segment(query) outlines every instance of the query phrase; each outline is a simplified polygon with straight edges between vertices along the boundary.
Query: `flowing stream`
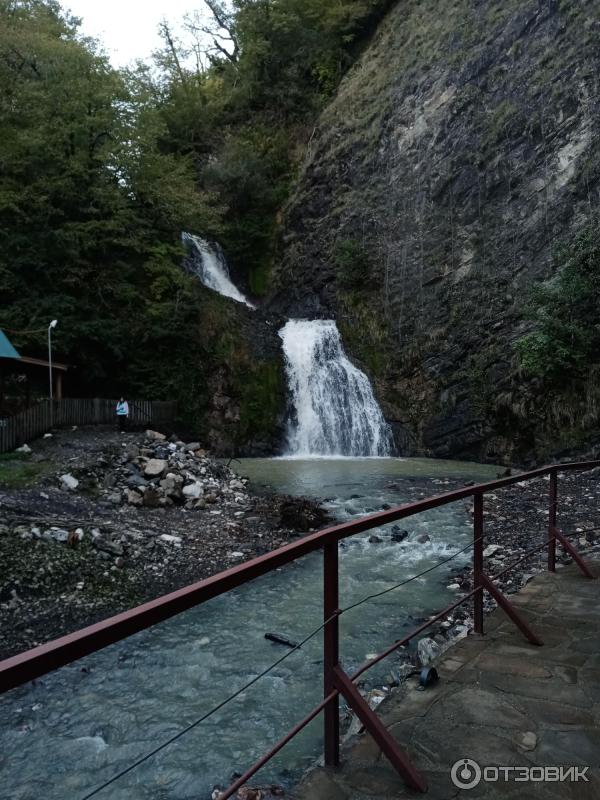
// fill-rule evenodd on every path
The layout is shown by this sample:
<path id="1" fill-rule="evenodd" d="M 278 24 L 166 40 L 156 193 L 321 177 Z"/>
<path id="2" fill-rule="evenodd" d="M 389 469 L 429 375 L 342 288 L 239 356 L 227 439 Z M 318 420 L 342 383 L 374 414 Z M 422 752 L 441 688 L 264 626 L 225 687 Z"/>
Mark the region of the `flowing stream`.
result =
<path id="1" fill-rule="evenodd" d="M 322 556 L 318 552 L 164 623 L 0 697 L 0 800 L 81 800 L 91 790 L 208 711 L 287 651 L 263 638 L 266 631 L 275 631 L 298 641 L 322 622 Z M 275 743 L 319 701 L 322 689 L 322 638 L 320 634 L 214 716 L 96 796 L 102 800 L 208 800 L 214 786 L 226 784 L 234 771 L 243 771 Z M 450 488 L 446 479 L 485 481 L 494 474 L 491 467 L 449 462 L 372 458 L 364 459 L 260 459 L 244 461 L 239 468 L 258 487 L 327 498 L 327 504 L 340 520 Z M 438 562 L 467 544 L 471 538 L 471 518 L 463 501 L 402 522 L 409 535 L 403 543 L 392 542 L 390 526 L 377 532 L 383 542 L 371 544 L 368 532 L 349 539 L 340 548 L 341 604 L 345 606 Z M 426 615 L 450 602 L 446 587 L 448 566 L 341 617 L 341 648 L 345 667 L 350 671 L 370 653 L 380 651 Z M 292 783 L 321 753 L 322 721 L 318 718 L 259 774 L 252 784 Z M 373 685 L 386 679 L 393 657 L 366 674 Z M 431 541 L 419 542 L 416 537 L 427 531 Z"/>
<path id="2" fill-rule="evenodd" d="M 298 457 L 323 456 L 388 456 L 394 447 L 391 431 L 374 396 L 369 380 L 346 356 L 336 324 L 333 320 L 290 320 L 280 331 L 285 359 L 292 415 L 288 433 L 288 454 Z"/>
<path id="3" fill-rule="evenodd" d="M 221 247 L 217 244 L 211 244 L 207 241 L 195 235 L 184 232 L 182 236 L 182 240 L 188 249 L 189 255 L 187 262 L 188 269 L 199 278 L 204 285 L 217 292 L 238 302 L 243 303 L 249 307 L 254 308 L 253 304 L 241 293 L 231 280 L 227 261 Z"/>

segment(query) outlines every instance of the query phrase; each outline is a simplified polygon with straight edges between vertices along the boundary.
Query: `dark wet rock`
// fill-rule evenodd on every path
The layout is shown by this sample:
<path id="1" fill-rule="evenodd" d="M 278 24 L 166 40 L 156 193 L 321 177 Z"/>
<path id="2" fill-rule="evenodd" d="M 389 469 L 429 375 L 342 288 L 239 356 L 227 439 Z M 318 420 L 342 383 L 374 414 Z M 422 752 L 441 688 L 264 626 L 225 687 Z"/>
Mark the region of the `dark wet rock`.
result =
<path id="1" fill-rule="evenodd" d="M 295 497 L 285 497 L 280 508 L 280 523 L 282 527 L 290 528 L 297 531 L 305 531 L 321 527 L 331 520 L 330 515 L 323 509 L 319 503 L 309 498 Z"/>
<path id="2" fill-rule="evenodd" d="M 403 541 L 409 537 L 409 532 L 400 528 L 399 526 L 393 526 L 391 530 L 391 541 L 399 543 Z"/>

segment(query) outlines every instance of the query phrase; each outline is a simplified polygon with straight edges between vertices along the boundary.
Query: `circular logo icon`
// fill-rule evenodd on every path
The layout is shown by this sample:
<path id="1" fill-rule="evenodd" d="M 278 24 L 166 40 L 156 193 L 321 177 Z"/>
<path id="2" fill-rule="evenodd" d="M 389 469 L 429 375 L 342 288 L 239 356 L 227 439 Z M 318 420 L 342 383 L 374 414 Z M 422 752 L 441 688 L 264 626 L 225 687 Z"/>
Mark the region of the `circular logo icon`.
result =
<path id="1" fill-rule="evenodd" d="M 482 775 L 482 771 L 478 763 L 470 759 L 460 759 L 452 765 L 451 774 L 451 778 L 454 785 L 461 789 L 471 789 L 476 787 L 480 782 Z"/>

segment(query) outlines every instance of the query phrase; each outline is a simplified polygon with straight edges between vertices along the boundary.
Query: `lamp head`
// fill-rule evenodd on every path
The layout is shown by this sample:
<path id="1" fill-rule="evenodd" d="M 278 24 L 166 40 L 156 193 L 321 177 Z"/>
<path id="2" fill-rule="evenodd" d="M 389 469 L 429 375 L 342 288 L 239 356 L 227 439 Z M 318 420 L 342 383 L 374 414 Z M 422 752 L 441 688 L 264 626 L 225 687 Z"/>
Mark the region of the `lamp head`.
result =
<path id="1" fill-rule="evenodd" d="M 49 326 L 49 328 L 53 329 L 57 326 L 58 322 L 59 321 L 55 319 L 53 320 L 52 320 Z"/>

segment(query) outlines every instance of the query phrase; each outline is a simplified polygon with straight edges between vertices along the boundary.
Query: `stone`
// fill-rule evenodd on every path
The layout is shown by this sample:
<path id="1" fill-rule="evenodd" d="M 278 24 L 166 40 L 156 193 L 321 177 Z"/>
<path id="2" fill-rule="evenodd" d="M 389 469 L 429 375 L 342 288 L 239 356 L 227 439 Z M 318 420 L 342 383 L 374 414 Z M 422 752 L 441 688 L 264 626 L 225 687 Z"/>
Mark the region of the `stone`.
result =
<path id="1" fill-rule="evenodd" d="M 159 538 L 164 542 L 172 544 L 177 545 L 181 543 L 181 537 L 173 535 L 166 534 L 162 534 Z"/>
<path id="2" fill-rule="evenodd" d="M 491 544 L 484 549 L 483 554 L 484 558 L 491 558 L 504 548 L 501 547 L 503 546 Z"/>
<path id="3" fill-rule="evenodd" d="M 148 481 L 144 479 L 141 475 L 135 474 L 127 478 L 126 485 L 131 488 L 141 487 L 145 487 L 148 485 Z"/>
<path id="4" fill-rule="evenodd" d="M 426 543 L 431 541 L 431 539 L 429 535 L 425 533 L 421 534 L 416 537 L 416 541 L 419 543 Z"/>
<path id="5" fill-rule="evenodd" d="M 462 586 L 458 583 L 452 583 L 447 586 L 448 589 L 452 591 L 459 591 L 461 587 Z"/>
<path id="6" fill-rule="evenodd" d="M 199 442 L 191 442 L 193 443 L 185 444 L 184 447 L 184 451 L 189 452 L 194 452 L 200 449 L 201 446 Z"/>
<path id="7" fill-rule="evenodd" d="M 203 485 L 199 482 L 194 482 L 194 483 L 184 486 L 182 492 L 185 497 L 193 499 L 198 499 L 204 495 L 204 489 Z"/>
<path id="8" fill-rule="evenodd" d="M 53 527 L 49 530 L 44 531 L 44 537 L 49 538 L 57 542 L 64 543 L 68 542 L 69 536 L 69 531 L 55 527 Z"/>
<path id="9" fill-rule="evenodd" d="M 167 468 L 167 461 L 163 459 L 151 458 L 145 465 L 144 469 L 144 473 L 146 477 L 151 478 L 155 478 L 160 476 L 164 473 Z"/>
<path id="10" fill-rule="evenodd" d="M 129 444 L 125 450 L 125 455 L 130 462 L 139 457 L 140 453 L 139 447 L 134 444 Z"/>
<path id="11" fill-rule="evenodd" d="M 517 732 L 512 739 L 518 748 L 525 751 L 532 751 L 536 748 L 538 739 L 536 734 L 531 731 L 527 731 L 523 732 Z"/>
<path id="12" fill-rule="evenodd" d="M 79 485 L 79 481 L 75 477 L 69 473 L 68 473 L 61 476 L 61 481 L 63 488 L 72 491 L 76 490 Z"/>
<path id="13" fill-rule="evenodd" d="M 161 499 L 161 494 L 159 490 L 153 487 L 147 487 L 144 492 L 143 497 L 143 504 L 145 507 L 154 508 L 158 507 Z"/>
<path id="14" fill-rule="evenodd" d="M 33 451 L 32 450 L 27 444 L 23 444 L 22 446 L 16 449 L 17 454 L 18 453 L 25 454 L 29 454 Z"/>
<path id="15" fill-rule="evenodd" d="M 408 531 L 402 529 L 398 526 L 393 526 L 391 530 L 391 541 L 398 543 L 403 542 L 409 535 Z"/>
<path id="16" fill-rule="evenodd" d="M 425 666 L 431 663 L 441 654 L 441 646 L 431 638 L 426 637 L 418 641 L 417 650 L 419 661 L 422 666 Z"/>
<path id="17" fill-rule="evenodd" d="M 382 543 L 383 540 L 378 536 L 373 534 L 369 538 L 369 543 Z"/>
<path id="18" fill-rule="evenodd" d="M 106 538 L 102 536 L 97 536 L 93 542 L 94 546 L 99 550 L 105 553 L 116 556 L 122 556 L 124 553 L 123 547 L 118 543 Z"/>
<path id="19" fill-rule="evenodd" d="M 145 435 L 148 440 L 156 442 L 161 442 L 165 441 L 167 437 L 163 434 L 159 432 L 151 430 L 146 430 Z"/>
<path id="20" fill-rule="evenodd" d="M 235 479 L 229 481 L 229 487 L 234 490 L 245 490 L 245 484 L 240 480 Z"/>
<path id="21" fill-rule="evenodd" d="M 136 491 L 132 489 L 128 489 L 126 492 L 126 500 L 129 505 L 138 506 L 136 507 L 142 506 L 143 502 L 142 496 Z"/>

